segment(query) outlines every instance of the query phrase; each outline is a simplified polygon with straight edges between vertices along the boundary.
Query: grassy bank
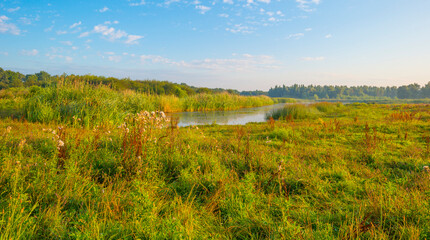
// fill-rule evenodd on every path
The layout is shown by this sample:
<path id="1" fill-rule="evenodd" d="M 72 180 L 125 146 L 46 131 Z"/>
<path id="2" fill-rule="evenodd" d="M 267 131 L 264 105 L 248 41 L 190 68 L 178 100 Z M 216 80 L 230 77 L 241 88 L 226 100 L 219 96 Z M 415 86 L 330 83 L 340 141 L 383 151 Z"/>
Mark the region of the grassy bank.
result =
<path id="1" fill-rule="evenodd" d="M 305 118 L 240 126 L 216 126 L 171 128 L 161 113 L 131 115 L 119 126 L 106 123 L 92 129 L 51 124 L 4 119 L 0 123 L 0 235 L 3 239 L 264 239 L 428 239 L 430 235 L 430 174 L 426 167 L 430 164 L 430 105 L 378 105 L 354 104 L 337 108 L 320 106 L 318 118 Z"/>
<path id="2" fill-rule="evenodd" d="M 14 116 L 18 118 L 24 118 L 32 122 L 44 122 L 42 123 L 55 122 L 65 124 L 76 124 L 76 119 L 80 119 L 79 124 L 87 127 L 91 127 L 102 124 L 118 124 L 122 122 L 127 114 L 134 114 L 144 110 L 151 111 L 177 112 L 190 111 L 231 110 L 248 107 L 255 107 L 273 104 L 273 100 L 266 96 L 252 97 L 247 97 L 225 93 L 210 94 L 204 93 L 183 97 L 179 97 L 171 95 L 150 95 L 130 90 L 118 91 L 102 85 L 96 87 L 83 83 L 72 85 L 60 85 L 57 87 L 52 87 L 42 88 L 34 86 L 29 88 L 11 89 L 0 91 L 0 116 Z"/>

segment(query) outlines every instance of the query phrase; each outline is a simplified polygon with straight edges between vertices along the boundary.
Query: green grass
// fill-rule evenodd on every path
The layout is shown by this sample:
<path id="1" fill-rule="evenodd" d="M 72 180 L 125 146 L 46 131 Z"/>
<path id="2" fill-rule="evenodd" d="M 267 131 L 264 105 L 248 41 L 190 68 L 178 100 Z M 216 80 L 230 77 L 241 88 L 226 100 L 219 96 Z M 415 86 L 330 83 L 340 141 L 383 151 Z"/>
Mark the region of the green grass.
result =
<path id="1" fill-rule="evenodd" d="M 178 97 L 171 95 L 150 95 L 136 92 L 131 90 L 119 91 L 113 90 L 106 86 L 93 86 L 83 83 L 78 83 L 74 85 L 61 85 L 54 87 L 41 88 L 36 86 L 29 88 L 0 90 L 0 117 L 5 117 L 12 116 L 16 118 L 24 118 L 29 121 L 46 123 L 55 122 L 59 124 L 80 125 L 89 128 L 105 124 L 120 124 L 124 119 L 127 114 L 135 114 L 144 110 L 149 111 L 179 112 L 188 111 L 231 110 L 248 107 L 256 107 L 274 104 L 273 100 L 267 96 L 247 97 L 225 93 L 209 94 L 204 93 L 183 97 Z"/>
<path id="2" fill-rule="evenodd" d="M 268 113 L 266 117 L 268 119 L 272 118 L 278 120 L 288 120 L 288 121 L 296 119 L 314 119 L 323 116 L 335 115 L 335 116 L 343 113 L 343 107 L 344 107 L 342 103 L 338 103 L 318 102 L 320 103 L 315 103 L 307 105 L 303 104 L 286 104 L 285 107 L 273 111 Z"/>
<path id="3" fill-rule="evenodd" d="M 39 99 L 41 106 L 25 105 L 27 110 L 32 106 L 40 110 L 45 103 L 53 115 L 52 121 L 36 118 L 30 123 L 26 117 L 19 119 L 6 118 L 0 121 L 0 239 L 430 239 L 430 175 L 423 167 L 430 165 L 430 106 L 421 104 L 397 104 L 393 105 L 359 104 L 346 105 L 321 103 L 308 106 L 296 105 L 288 111 L 298 116 L 288 120 L 240 126 L 224 126 L 214 125 L 178 128 L 172 126 L 158 113 L 125 114 L 131 112 L 115 94 L 103 89 L 95 89 L 91 97 L 74 91 L 47 92 Z M 121 125 L 108 121 L 90 128 L 84 128 L 73 119 L 75 108 L 64 108 L 84 103 L 96 119 L 106 117 L 111 120 L 125 113 Z M 123 93 L 130 105 L 151 106 L 133 99 L 135 93 Z M 109 113 L 100 107 L 117 106 L 116 113 Z M 33 104 L 41 93 L 34 93 L 30 98 Z M 18 106 L 29 99 L 16 100 Z"/>

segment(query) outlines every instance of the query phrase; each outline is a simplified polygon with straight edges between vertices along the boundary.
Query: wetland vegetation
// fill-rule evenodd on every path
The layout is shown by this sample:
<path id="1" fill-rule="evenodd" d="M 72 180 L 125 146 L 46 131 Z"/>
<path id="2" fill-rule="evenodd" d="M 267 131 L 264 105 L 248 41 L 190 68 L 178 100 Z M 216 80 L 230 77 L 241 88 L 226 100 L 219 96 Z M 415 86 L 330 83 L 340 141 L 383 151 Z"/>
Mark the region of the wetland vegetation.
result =
<path id="1" fill-rule="evenodd" d="M 2 117 L 0 121 L 0 239 L 426 239 L 430 238 L 430 104 L 313 103 L 308 105 L 290 104 L 270 114 L 267 122 L 231 126 L 213 125 L 177 127 L 177 119 L 169 120 L 161 110 L 170 111 L 223 109 L 270 104 L 275 101 L 267 97 L 246 97 L 228 93 L 197 93 L 190 96 L 153 95 L 132 90 L 115 90 L 108 86 L 93 85 L 74 81 L 47 87 L 33 86 L 3 89 L 0 93 L 0 106 Z"/>

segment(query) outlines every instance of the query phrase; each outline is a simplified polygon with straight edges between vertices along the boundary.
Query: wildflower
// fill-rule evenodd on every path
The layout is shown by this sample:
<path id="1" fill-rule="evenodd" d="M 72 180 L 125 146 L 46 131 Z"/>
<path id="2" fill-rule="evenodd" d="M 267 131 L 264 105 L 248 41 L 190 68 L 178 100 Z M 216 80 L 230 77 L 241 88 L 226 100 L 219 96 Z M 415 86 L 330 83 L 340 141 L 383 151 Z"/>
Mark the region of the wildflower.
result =
<path id="1" fill-rule="evenodd" d="M 166 117 L 165 113 L 162 111 L 160 113 L 161 118 L 165 119 Z"/>
<path id="2" fill-rule="evenodd" d="M 430 169 L 429 166 L 423 166 L 423 170 L 428 173 L 430 173 Z"/>
<path id="3" fill-rule="evenodd" d="M 12 127 L 10 126 L 9 125 L 6 129 L 6 133 L 10 133 Z"/>
<path id="4" fill-rule="evenodd" d="M 22 149 L 24 146 L 26 142 L 26 139 L 22 139 L 21 142 L 20 142 L 18 147 L 20 148 L 18 149 Z"/>
<path id="5" fill-rule="evenodd" d="M 64 146 L 64 142 L 62 140 L 58 140 L 58 145 L 59 147 L 63 147 Z"/>

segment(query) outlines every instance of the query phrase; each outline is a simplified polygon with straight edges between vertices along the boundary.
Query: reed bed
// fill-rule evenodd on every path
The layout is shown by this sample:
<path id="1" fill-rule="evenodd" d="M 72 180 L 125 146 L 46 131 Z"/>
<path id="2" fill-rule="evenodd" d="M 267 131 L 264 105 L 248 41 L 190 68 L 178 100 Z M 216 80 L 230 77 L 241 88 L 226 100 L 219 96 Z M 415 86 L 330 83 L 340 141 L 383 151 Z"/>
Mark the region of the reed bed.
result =
<path id="1" fill-rule="evenodd" d="M 88 128 L 103 124 L 118 124 L 122 122 L 127 114 L 135 114 L 142 111 L 158 111 L 171 112 L 225 110 L 231 110 L 248 107 L 256 107 L 273 104 L 273 100 L 266 96 L 248 97 L 224 93 L 210 94 L 204 93 L 183 97 L 179 97 L 172 95 L 151 95 L 130 90 L 118 91 L 102 85 L 98 86 L 94 86 L 79 82 L 74 84 L 60 84 L 55 87 L 50 87 L 44 88 L 34 87 L 22 89 L 11 89 L 0 91 L 0 116 L 13 116 L 16 118 L 24 118 L 29 121 L 46 123 L 55 122 L 59 124 L 77 124 L 76 119 L 80 119 L 79 124 Z"/>

